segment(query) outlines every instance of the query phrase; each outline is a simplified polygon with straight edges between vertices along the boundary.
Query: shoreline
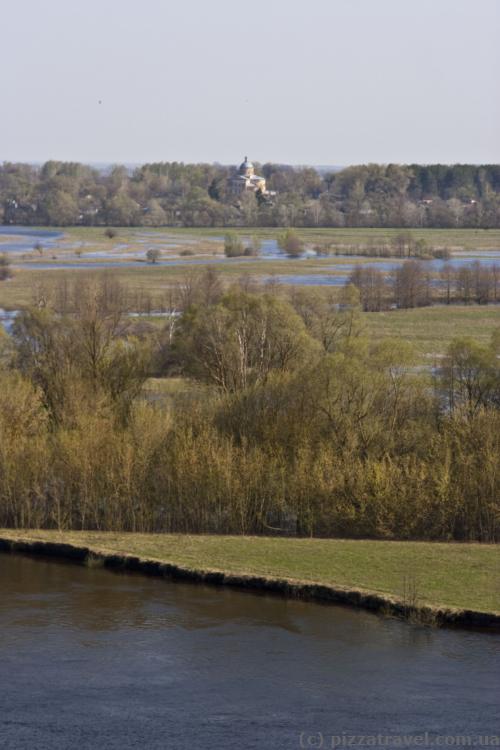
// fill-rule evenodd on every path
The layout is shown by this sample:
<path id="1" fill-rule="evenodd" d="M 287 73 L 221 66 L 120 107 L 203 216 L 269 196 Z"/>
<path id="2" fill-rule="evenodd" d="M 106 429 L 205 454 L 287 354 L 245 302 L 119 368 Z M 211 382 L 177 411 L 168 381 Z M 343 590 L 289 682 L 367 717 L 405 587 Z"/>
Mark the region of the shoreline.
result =
<path id="1" fill-rule="evenodd" d="M 293 578 L 230 573 L 222 570 L 189 567 L 158 559 L 139 556 L 122 552 L 115 552 L 98 546 L 34 539 L 27 535 L 13 536 L 0 536 L 0 552 L 22 554 L 39 557 L 57 558 L 82 564 L 127 572 L 137 572 L 145 575 L 214 586 L 225 586 L 237 589 L 276 595 L 286 598 L 329 604 L 339 604 L 405 620 L 421 625 L 484 629 L 493 632 L 500 632 L 500 614 L 495 612 L 406 603 L 402 598 L 360 588 L 298 580 Z"/>

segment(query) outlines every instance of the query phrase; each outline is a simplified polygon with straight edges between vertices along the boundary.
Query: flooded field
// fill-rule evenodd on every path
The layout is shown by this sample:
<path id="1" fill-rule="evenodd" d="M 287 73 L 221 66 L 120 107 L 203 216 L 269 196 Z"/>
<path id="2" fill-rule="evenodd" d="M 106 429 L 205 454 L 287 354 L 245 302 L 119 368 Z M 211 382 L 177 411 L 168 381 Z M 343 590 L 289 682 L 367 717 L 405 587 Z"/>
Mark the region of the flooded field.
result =
<path id="1" fill-rule="evenodd" d="M 261 238 L 259 257 L 226 258 L 223 251 L 224 236 L 207 232 L 206 236 L 201 232 L 192 235 L 170 231 L 123 230 L 114 238 L 105 238 L 104 232 L 79 230 L 78 234 L 54 230 L 19 227 L 0 227 L 0 251 L 10 256 L 14 269 L 40 270 L 98 270 L 115 269 L 130 270 L 147 268 L 178 267 L 188 268 L 215 263 L 227 270 L 240 267 L 266 278 L 267 274 L 261 265 L 263 261 L 278 263 L 304 263 L 308 269 L 278 274 L 277 278 L 284 284 L 325 285 L 341 285 L 354 268 L 360 265 L 370 266 L 388 274 L 406 261 L 352 254 L 316 255 L 313 243 L 306 242 L 301 256 L 292 260 L 280 249 L 277 238 Z M 428 270 L 437 274 L 446 267 L 456 268 L 474 261 L 484 266 L 500 262 L 500 250 L 488 249 L 456 250 L 448 261 L 438 259 L 425 261 Z M 159 252 L 159 256 L 154 263 L 148 262 L 147 252 L 152 249 Z M 243 242 L 250 242 L 250 236 L 241 235 Z"/>

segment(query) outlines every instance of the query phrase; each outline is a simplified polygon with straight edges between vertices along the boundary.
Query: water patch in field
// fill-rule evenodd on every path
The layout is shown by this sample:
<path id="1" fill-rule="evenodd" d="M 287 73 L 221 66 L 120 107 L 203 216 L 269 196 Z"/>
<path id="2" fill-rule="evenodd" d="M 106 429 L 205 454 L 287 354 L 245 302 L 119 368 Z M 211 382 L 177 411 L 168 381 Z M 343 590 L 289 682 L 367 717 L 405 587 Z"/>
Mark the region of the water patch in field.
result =
<path id="1" fill-rule="evenodd" d="M 278 282 L 287 285 L 323 286 L 341 286 L 345 284 L 348 277 L 344 276 L 337 276 L 329 274 L 297 274 L 295 275 L 275 275 L 267 277 L 267 283 Z"/>
<path id="2" fill-rule="evenodd" d="M 18 310 L 7 310 L 3 308 L 0 308 L 0 324 L 8 334 L 10 334 L 15 320 L 20 311 Z"/>

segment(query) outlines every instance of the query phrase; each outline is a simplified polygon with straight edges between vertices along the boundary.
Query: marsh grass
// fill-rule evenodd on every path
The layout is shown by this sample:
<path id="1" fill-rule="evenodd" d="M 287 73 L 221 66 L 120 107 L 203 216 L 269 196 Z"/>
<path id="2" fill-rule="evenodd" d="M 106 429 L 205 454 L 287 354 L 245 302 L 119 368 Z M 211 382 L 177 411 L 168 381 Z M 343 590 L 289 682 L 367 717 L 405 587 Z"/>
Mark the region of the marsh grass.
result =
<path id="1" fill-rule="evenodd" d="M 403 575 L 401 598 L 403 608 L 404 616 L 411 624 L 432 627 L 437 627 L 439 623 L 438 617 L 434 611 L 428 607 L 425 607 L 422 598 L 421 587 L 417 576 L 415 570 L 411 570 Z"/>
<path id="2" fill-rule="evenodd" d="M 87 568 L 93 569 L 104 568 L 104 558 L 101 556 L 90 551 L 85 559 L 85 563 L 84 563 Z"/>

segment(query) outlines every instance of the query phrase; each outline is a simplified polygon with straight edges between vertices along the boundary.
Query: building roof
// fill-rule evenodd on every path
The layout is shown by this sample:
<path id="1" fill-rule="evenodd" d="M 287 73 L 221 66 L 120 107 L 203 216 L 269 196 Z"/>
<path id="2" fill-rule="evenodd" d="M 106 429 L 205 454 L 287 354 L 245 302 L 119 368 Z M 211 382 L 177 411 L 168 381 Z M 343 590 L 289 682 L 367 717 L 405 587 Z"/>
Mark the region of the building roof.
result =
<path id="1" fill-rule="evenodd" d="M 243 171 L 249 169 L 253 169 L 253 165 L 252 163 L 248 161 L 248 157 L 246 155 L 244 159 L 244 160 L 240 166 L 240 170 Z"/>
<path id="2" fill-rule="evenodd" d="M 243 182 L 251 181 L 249 182 L 256 181 L 260 181 L 265 180 L 265 178 L 261 176 L 257 175 L 245 176 L 247 175 L 240 174 L 235 177 L 236 180 L 245 181 Z"/>

